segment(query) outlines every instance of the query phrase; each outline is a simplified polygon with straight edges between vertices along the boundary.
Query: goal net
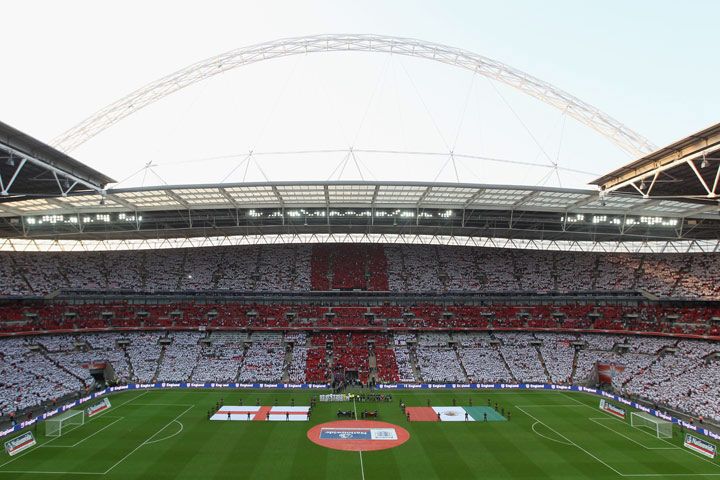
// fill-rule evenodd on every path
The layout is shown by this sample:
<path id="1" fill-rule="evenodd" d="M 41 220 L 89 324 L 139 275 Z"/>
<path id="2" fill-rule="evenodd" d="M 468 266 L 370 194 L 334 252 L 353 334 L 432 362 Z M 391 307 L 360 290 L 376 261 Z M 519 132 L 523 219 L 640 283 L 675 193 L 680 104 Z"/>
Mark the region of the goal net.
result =
<path id="1" fill-rule="evenodd" d="M 672 438 L 672 423 L 644 412 L 631 412 L 631 425 L 635 428 L 645 428 L 654 431 L 658 438 Z"/>
<path id="2" fill-rule="evenodd" d="M 45 434 L 49 437 L 58 437 L 74 427 L 84 425 L 85 416 L 83 410 L 69 410 L 58 415 L 51 417 L 45 421 Z"/>

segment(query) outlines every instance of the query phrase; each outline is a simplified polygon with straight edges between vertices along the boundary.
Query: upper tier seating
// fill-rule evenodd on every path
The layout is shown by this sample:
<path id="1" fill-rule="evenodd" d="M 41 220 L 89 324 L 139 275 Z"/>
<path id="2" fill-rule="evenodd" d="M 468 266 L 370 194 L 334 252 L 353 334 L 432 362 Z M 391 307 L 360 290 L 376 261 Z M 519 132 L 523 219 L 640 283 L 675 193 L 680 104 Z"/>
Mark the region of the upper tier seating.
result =
<path id="1" fill-rule="evenodd" d="M 407 292 L 533 292 L 646 291 L 661 297 L 720 299 L 720 256 L 715 254 L 615 254 L 563 252 L 424 245 L 323 244 L 314 246 L 300 245 L 215 247 L 118 252 L 0 253 L 0 295 L 44 295 L 61 289 L 100 291 L 116 290 L 152 292 L 183 291 L 219 291 L 292 292 L 318 290 L 356 290 Z"/>

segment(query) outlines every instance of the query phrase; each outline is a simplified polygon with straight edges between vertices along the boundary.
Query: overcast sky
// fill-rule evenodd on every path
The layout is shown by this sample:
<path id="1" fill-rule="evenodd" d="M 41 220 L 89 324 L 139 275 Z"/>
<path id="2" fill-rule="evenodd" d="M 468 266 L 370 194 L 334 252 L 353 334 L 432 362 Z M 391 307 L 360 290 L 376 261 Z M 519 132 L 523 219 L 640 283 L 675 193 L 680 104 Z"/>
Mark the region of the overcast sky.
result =
<path id="1" fill-rule="evenodd" d="M 718 121 L 720 67 L 716 60 L 719 1 L 436 1 L 290 1 L 286 2 L 30 1 L 2 2 L 3 31 L 0 84 L 0 120 L 48 142 L 101 108 L 141 86 L 195 62 L 240 47 L 285 37 L 330 33 L 372 33 L 416 38 L 458 47 L 487 56 L 545 80 L 595 106 L 661 146 Z M 567 116 L 504 85 L 453 67 L 425 60 L 380 54 L 324 53 L 268 61 L 240 68 L 186 88 L 123 120 L 72 152 L 77 158 L 121 181 L 120 186 L 274 180 L 346 179 L 437 180 L 582 187 L 594 177 L 631 160 L 627 154 Z M 428 156 L 362 152 L 353 158 L 342 152 L 349 149 L 434 152 Z M 533 166 L 469 158 L 490 157 Z M 330 150 L 339 152 L 271 154 L 267 153 Z M 466 156 L 448 162 L 450 150 Z M 559 171 L 543 166 L 557 162 Z M 247 160 L 250 149 L 258 154 Z"/>

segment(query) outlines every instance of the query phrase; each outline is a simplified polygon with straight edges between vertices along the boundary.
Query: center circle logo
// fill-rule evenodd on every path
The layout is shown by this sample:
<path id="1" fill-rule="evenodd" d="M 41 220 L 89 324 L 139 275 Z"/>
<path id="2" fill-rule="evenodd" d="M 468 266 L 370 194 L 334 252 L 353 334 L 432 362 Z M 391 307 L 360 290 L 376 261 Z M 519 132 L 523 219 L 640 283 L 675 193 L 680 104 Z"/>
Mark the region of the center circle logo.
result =
<path id="1" fill-rule="evenodd" d="M 308 439 L 321 446 L 332 449 L 350 451 L 367 451 L 382 450 L 396 447 L 406 442 L 411 437 L 407 430 L 399 426 L 386 422 L 358 420 L 345 420 L 324 423 L 315 426 L 306 432 Z"/>

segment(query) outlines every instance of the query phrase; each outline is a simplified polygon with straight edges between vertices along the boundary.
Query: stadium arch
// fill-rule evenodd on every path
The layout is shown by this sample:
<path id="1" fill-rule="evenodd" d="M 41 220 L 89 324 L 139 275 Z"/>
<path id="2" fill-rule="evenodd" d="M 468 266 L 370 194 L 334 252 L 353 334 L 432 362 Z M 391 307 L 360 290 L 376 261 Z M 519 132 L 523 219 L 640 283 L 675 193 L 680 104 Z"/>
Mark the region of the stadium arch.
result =
<path id="1" fill-rule="evenodd" d="M 163 77 L 136 90 L 105 107 L 53 140 L 53 146 L 64 152 L 70 152 L 100 133 L 126 117 L 179 90 L 235 68 L 267 60 L 310 53 L 347 51 L 389 53 L 431 60 L 465 69 L 512 87 L 561 111 L 603 136 L 620 148 L 634 157 L 639 157 L 657 149 L 649 140 L 597 108 L 550 84 L 522 71 L 476 53 L 442 44 L 401 37 L 366 34 L 324 34 L 280 39 L 239 48 L 201 61 Z"/>

